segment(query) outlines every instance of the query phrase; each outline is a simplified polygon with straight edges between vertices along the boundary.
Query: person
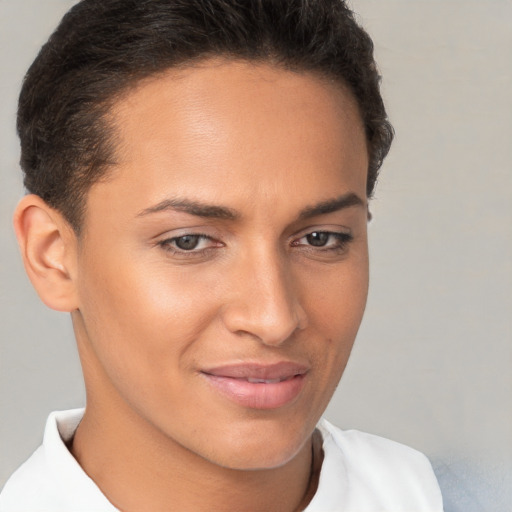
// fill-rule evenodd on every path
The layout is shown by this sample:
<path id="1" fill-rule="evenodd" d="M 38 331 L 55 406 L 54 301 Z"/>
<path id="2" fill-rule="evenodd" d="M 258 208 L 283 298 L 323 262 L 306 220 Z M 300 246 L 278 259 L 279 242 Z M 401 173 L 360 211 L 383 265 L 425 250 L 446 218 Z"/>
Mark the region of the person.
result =
<path id="1" fill-rule="evenodd" d="M 394 137 L 380 94 L 372 42 L 342 0 L 82 0 L 70 10 L 28 71 L 19 99 L 18 125 L 27 193 L 16 209 L 14 223 L 26 271 L 43 302 L 51 308 L 71 314 L 87 392 L 86 408 L 50 414 L 41 448 L 9 479 L 0 496 L 0 511 L 250 511 L 441 512 L 442 498 L 427 457 L 403 445 L 358 431 L 342 431 L 321 418 L 345 368 L 364 311 L 368 284 L 367 226 L 369 206 L 379 169 Z"/>

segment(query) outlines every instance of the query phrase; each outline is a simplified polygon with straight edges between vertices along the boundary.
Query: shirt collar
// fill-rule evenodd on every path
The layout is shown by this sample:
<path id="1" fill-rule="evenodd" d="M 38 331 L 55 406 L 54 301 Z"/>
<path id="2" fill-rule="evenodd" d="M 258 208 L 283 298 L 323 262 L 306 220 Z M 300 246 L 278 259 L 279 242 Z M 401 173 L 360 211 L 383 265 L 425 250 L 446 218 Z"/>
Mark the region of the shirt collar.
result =
<path id="1" fill-rule="evenodd" d="M 107 499 L 91 478 L 87 475 L 67 448 L 66 443 L 70 441 L 83 416 L 84 409 L 76 409 L 67 411 L 59 411 L 51 413 L 48 419 L 45 430 L 43 444 L 44 455 L 48 470 L 56 486 L 60 486 L 58 493 L 63 503 L 76 508 L 76 497 L 80 495 L 80 510 L 97 510 L 103 512 L 117 512 L 117 510 Z"/>
<path id="2" fill-rule="evenodd" d="M 119 512 L 108 500 L 94 482 L 84 471 L 70 452 L 66 445 L 72 438 L 84 414 L 84 409 L 74 409 L 67 411 L 59 411 L 50 413 L 45 430 L 43 444 L 46 462 L 55 482 L 62 483 L 61 494 L 64 500 L 69 500 L 69 504 L 76 506 L 76 497 L 80 496 L 85 502 L 79 503 L 84 510 L 100 510 L 104 512 Z M 346 494 L 347 471 L 343 457 L 330 431 L 331 425 L 323 419 L 318 426 L 322 436 L 324 456 L 317 491 L 304 512 L 323 512 L 331 509 L 334 504 L 341 508 Z"/>

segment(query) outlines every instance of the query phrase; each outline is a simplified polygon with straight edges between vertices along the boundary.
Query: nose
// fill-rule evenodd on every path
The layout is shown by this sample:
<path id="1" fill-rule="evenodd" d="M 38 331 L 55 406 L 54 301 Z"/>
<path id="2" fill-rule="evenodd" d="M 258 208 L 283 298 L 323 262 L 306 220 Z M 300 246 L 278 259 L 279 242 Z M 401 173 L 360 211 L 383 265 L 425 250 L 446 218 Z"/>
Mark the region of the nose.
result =
<path id="1" fill-rule="evenodd" d="M 248 255 L 232 269 L 230 287 L 232 292 L 228 303 L 224 306 L 222 315 L 224 323 L 228 330 L 239 335 L 249 335 L 257 339 L 262 343 L 269 346 L 278 346 L 284 343 L 297 329 L 304 329 L 307 325 L 307 316 L 299 301 L 296 283 L 293 282 L 289 264 L 277 254 L 264 254 L 260 251 L 252 256 Z"/>

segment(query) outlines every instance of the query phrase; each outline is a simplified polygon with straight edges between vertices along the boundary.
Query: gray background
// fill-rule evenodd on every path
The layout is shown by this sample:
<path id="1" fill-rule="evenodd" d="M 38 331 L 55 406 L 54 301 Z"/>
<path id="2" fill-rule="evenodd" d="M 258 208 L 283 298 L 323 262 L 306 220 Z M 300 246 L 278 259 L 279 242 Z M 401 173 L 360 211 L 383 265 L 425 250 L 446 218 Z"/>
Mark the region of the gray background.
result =
<path id="1" fill-rule="evenodd" d="M 427 453 L 437 471 L 448 512 L 510 512 L 512 508 L 512 192 L 512 0 L 353 0 L 352 5 L 375 40 L 389 113 L 397 131 L 396 142 L 386 162 L 373 205 L 374 219 L 370 227 L 372 276 L 369 304 L 352 359 L 326 416 L 344 428 L 358 428 L 403 442 Z M 11 226 L 11 212 L 23 193 L 18 165 L 18 146 L 14 128 L 15 104 L 22 77 L 37 51 L 73 0 L 0 0 L 0 441 L 0 488 L 13 470 L 39 445 L 48 411 L 83 405 L 84 394 L 68 316 L 46 310 L 34 293 L 22 269 Z"/>

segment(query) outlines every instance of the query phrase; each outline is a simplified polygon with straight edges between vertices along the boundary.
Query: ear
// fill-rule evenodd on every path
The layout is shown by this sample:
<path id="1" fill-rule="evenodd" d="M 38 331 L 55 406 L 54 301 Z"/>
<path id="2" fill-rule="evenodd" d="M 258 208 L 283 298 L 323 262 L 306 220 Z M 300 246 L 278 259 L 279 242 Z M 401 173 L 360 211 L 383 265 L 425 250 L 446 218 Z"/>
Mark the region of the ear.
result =
<path id="1" fill-rule="evenodd" d="M 60 213 L 49 206 L 38 196 L 31 194 L 26 196 L 19 202 L 14 215 L 14 226 L 25 268 L 29 278 L 41 299 L 49 307 L 59 311 L 70 312 L 77 309 L 77 295 L 73 278 L 75 274 L 77 250 L 77 239 L 73 230 Z"/>

